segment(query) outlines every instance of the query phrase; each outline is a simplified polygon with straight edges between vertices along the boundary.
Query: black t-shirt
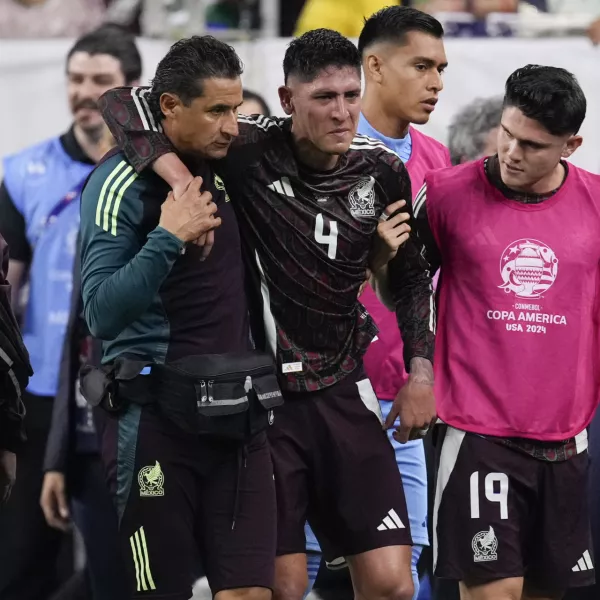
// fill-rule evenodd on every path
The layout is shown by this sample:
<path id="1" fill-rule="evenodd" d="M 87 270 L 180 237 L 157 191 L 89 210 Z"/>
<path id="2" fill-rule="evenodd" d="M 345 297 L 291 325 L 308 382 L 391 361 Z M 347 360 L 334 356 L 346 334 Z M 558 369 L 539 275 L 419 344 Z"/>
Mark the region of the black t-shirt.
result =
<path id="1" fill-rule="evenodd" d="M 31 257 L 31 249 L 26 234 L 26 225 L 25 218 L 17 208 L 4 182 L 0 186 L 0 233 L 8 244 L 10 259 L 23 262 L 29 264 Z M 59 138 L 63 149 L 72 160 L 86 164 L 95 164 L 93 160 L 87 156 L 75 138 L 73 127 L 72 127 Z"/>

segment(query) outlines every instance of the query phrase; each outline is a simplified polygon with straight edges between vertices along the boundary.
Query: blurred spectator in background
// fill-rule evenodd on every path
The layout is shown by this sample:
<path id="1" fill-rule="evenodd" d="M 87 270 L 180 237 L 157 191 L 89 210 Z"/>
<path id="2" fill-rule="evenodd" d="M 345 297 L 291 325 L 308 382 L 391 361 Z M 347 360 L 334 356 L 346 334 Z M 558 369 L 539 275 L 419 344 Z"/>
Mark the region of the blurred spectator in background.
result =
<path id="1" fill-rule="evenodd" d="M 591 22 L 587 32 L 590 39 L 596 46 L 600 41 L 600 0 L 536 0 L 543 2 L 543 6 L 539 8 L 553 14 L 589 14 Z"/>
<path id="2" fill-rule="evenodd" d="M 580 33 L 582 25 L 586 28 L 588 36 L 594 44 L 600 43 L 600 0 L 411 0 L 411 5 L 429 13 L 450 13 L 446 16 L 452 25 L 447 27 L 450 34 L 454 36 L 477 35 L 511 35 L 515 33 L 507 22 L 496 21 L 495 26 L 490 28 L 486 27 L 482 20 L 492 14 L 503 13 L 517 13 L 531 15 L 535 15 L 536 11 L 553 15 L 572 15 L 576 18 L 573 22 L 566 21 L 561 24 L 567 33 L 571 27 L 574 31 Z M 471 13 L 479 22 L 475 22 L 459 18 L 456 22 L 451 13 Z"/>
<path id="3" fill-rule="evenodd" d="M 118 539 L 118 526 L 117 515 L 106 485 L 95 439 L 101 435 L 104 414 L 100 410 L 94 414 L 79 390 L 79 370 L 84 364 L 101 365 L 101 341 L 93 339 L 83 317 L 79 253 L 76 253 L 70 316 L 64 343 L 59 374 L 59 386 L 54 402 L 52 420 L 44 463 L 45 474 L 40 503 L 48 525 L 59 530 L 66 531 L 70 524 L 69 514 L 83 536 L 87 558 L 84 578 L 77 578 L 77 585 L 89 600 L 127 600 L 129 597 L 125 571 Z M 107 150 L 115 143 L 107 130 Z"/>
<path id="4" fill-rule="evenodd" d="M 22 334 L 35 370 L 23 399 L 28 413 L 27 426 L 28 443 L 20 461 L 20 474 L 9 502 L 0 515 L 0 599 L 5 600 L 36 600 L 49 597 L 57 585 L 57 561 L 63 534 L 46 524 L 39 502 L 43 476 L 42 469 L 54 398 L 57 392 L 61 353 L 71 309 L 72 276 L 79 223 L 79 196 L 87 176 L 106 151 L 105 125 L 97 106 L 98 99 L 107 89 L 137 82 L 141 75 L 141 58 L 133 39 L 115 26 L 105 26 L 77 40 L 68 54 L 66 67 L 68 99 L 73 117 L 73 125 L 67 132 L 4 159 L 4 180 L 0 188 L 0 230 L 10 247 L 8 279 L 14 289 L 13 302 L 28 279 L 29 291 Z M 78 435 L 76 448 L 83 454 L 95 451 L 95 434 L 89 431 L 87 436 Z M 68 520 L 68 511 L 63 506 L 60 515 L 63 520 Z"/>
<path id="5" fill-rule="evenodd" d="M 280 10 L 279 21 L 280 31 L 280 35 L 284 37 L 288 37 L 292 36 L 295 30 L 297 21 L 305 3 L 305 0 L 280 0 L 281 2 L 280 6 L 285 6 L 285 10 Z"/>
<path id="6" fill-rule="evenodd" d="M 589 37 L 595 46 L 600 43 L 600 17 L 592 22 L 587 32 Z"/>
<path id="7" fill-rule="evenodd" d="M 478 98 L 467 105 L 453 118 L 449 126 L 448 146 L 452 164 L 455 165 L 495 154 L 497 150 L 497 137 L 501 119 L 503 103 L 503 97 L 493 97 L 489 98 Z"/>
<path id="8" fill-rule="evenodd" d="M 600 0 L 527 0 L 529 3 L 538 5 L 540 9 L 553 14 L 592 14 L 594 17 L 600 15 Z"/>
<path id="9" fill-rule="evenodd" d="M 298 20 L 294 35 L 299 36 L 310 30 L 321 28 L 332 29 L 347 37 L 357 38 L 362 30 L 365 20 L 381 9 L 391 5 L 402 4 L 397 0 L 354 0 L 350 2 L 346 0 L 307 0 Z"/>
<path id="10" fill-rule="evenodd" d="M 521 3 L 524 7 L 535 7 L 538 11 L 555 15 L 573 15 L 578 18 L 575 27 L 577 30 L 577 24 L 581 24 L 580 17 L 588 17 L 582 22 L 586 23 L 587 31 L 588 36 L 596 46 L 600 41 L 600 0 L 527 0 Z"/>
<path id="11" fill-rule="evenodd" d="M 260 29 L 260 4 L 259 0 L 217 0 L 213 4 L 209 5 L 206 11 L 205 20 L 207 30 L 232 29 Z M 282 4 L 282 10 L 285 8 Z"/>
<path id="12" fill-rule="evenodd" d="M 238 108 L 238 113 L 246 115 L 261 114 L 267 116 L 271 115 L 270 109 L 263 97 L 256 93 L 246 89 L 243 89 L 243 104 Z"/>
<path id="13" fill-rule="evenodd" d="M 149 37 L 155 37 L 164 31 L 165 4 L 162 0 L 158 2 L 152 2 L 148 3 L 143 0 L 105 0 L 108 6 L 105 18 L 106 22 L 116 24 L 122 27 L 128 31 L 137 35 L 142 34 Z M 142 29 L 142 16 L 144 19 L 144 29 Z"/>
<path id="14" fill-rule="evenodd" d="M 519 0 L 412 0 L 412 6 L 429 13 L 450 12 L 470 12 L 479 18 L 485 18 L 489 13 L 508 12 L 516 12 L 519 4 Z"/>
<path id="15" fill-rule="evenodd" d="M 90 31 L 100 25 L 103 21 L 105 10 L 105 0 L 0 0 L 0 38 L 42 38 L 65 37 L 77 37 Z"/>
<path id="16" fill-rule="evenodd" d="M 107 22 L 114 23 L 124 27 L 129 31 L 146 37 L 161 38 L 178 38 L 198 33 L 203 27 L 206 33 L 222 30 L 238 30 L 246 32 L 261 29 L 261 0 L 208 0 L 204 2 L 197 0 L 108 0 L 108 9 L 105 18 Z M 281 12 L 287 14 L 289 10 L 288 3 L 295 0 L 279 0 L 281 4 Z"/>

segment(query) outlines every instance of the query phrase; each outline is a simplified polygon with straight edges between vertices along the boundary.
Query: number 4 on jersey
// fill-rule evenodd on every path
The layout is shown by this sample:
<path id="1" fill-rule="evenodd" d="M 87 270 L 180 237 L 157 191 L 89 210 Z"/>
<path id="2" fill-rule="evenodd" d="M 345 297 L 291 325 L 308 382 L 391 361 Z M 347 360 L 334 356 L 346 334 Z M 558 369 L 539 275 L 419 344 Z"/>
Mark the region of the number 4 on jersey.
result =
<path id="1" fill-rule="evenodd" d="M 324 234 L 324 229 L 325 219 L 323 214 L 319 213 L 316 218 L 315 229 L 315 239 L 318 243 L 323 244 L 328 246 L 328 257 L 335 260 L 337 251 L 337 238 L 338 232 L 337 221 L 328 220 L 329 226 L 329 234 Z"/>

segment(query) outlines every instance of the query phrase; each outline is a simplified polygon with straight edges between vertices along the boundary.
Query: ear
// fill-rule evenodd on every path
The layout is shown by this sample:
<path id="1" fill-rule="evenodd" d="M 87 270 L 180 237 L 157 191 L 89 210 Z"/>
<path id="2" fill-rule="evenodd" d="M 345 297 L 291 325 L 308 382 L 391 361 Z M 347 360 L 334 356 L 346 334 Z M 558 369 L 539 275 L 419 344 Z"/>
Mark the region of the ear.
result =
<path id="1" fill-rule="evenodd" d="M 567 141 L 561 153 L 561 157 L 565 159 L 569 158 L 583 143 L 583 139 L 581 135 L 576 135 L 570 137 Z"/>
<path id="2" fill-rule="evenodd" d="M 179 111 L 182 105 L 180 98 L 177 95 L 167 92 L 162 94 L 159 101 L 161 112 L 167 117 L 174 117 Z"/>
<path id="3" fill-rule="evenodd" d="M 293 111 L 293 106 L 292 93 L 289 87 L 285 86 L 281 86 L 278 90 L 280 101 L 281 106 L 286 115 L 292 115 Z"/>
<path id="4" fill-rule="evenodd" d="M 363 61 L 363 67 L 365 74 L 365 78 L 372 80 L 379 83 L 382 81 L 383 77 L 382 71 L 383 63 L 382 59 L 378 55 L 374 54 L 368 54 Z"/>

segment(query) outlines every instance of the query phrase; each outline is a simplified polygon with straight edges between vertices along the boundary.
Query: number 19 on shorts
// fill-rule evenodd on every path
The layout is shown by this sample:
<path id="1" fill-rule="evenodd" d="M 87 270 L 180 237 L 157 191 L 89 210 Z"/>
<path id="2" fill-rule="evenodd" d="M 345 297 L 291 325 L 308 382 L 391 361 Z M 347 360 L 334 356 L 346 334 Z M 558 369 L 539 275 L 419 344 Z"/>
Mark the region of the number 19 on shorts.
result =
<path id="1" fill-rule="evenodd" d="M 473 472 L 470 477 L 470 497 L 471 519 L 480 519 L 481 500 L 497 504 L 501 519 L 508 519 L 508 497 L 509 481 L 506 473 L 489 473 L 485 476 L 484 483 L 484 499 L 480 498 L 480 472 Z"/>

